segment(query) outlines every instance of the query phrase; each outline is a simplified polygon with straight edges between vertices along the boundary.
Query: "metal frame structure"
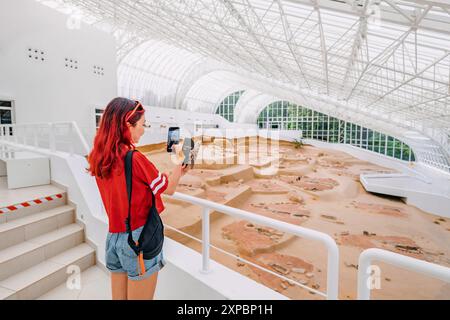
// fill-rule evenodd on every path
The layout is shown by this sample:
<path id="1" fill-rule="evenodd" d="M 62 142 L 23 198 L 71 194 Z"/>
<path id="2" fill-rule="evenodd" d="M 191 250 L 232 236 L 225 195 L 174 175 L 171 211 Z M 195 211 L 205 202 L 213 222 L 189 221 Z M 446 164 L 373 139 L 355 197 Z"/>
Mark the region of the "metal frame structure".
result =
<path id="1" fill-rule="evenodd" d="M 409 162 L 414 161 L 414 155 L 408 145 L 395 138 L 361 126 L 353 123 L 341 120 L 313 110 L 284 101 L 279 100 L 272 103 L 262 110 L 258 117 L 257 124 L 260 129 L 273 129 L 273 124 L 277 124 L 277 129 L 286 130 L 299 130 L 303 139 L 312 139 L 332 143 L 344 143 Z"/>
<path id="2" fill-rule="evenodd" d="M 285 99 L 293 95 L 291 101 L 321 112 L 328 108 L 328 113 L 388 134 L 394 130 L 398 136 L 407 130 L 426 138 L 431 149 L 418 142 L 419 150 L 415 150 L 418 159 L 444 170 L 450 171 L 450 2 L 442 0 L 181 0 L 124 0 L 120 1 L 100 0 L 36 0 L 69 13 L 76 12 L 87 22 L 114 33 L 118 41 L 119 87 L 131 95 L 156 95 L 159 105 L 186 109 L 187 92 L 201 77 L 216 71 L 227 71 L 240 76 L 243 86 L 237 90 L 253 89 Z M 226 96 L 232 80 L 224 80 L 219 96 Z M 194 100 L 206 100 L 196 96 Z"/>
<path id="3" fill-rule="evenodd" d="M 222 101 L 219 105 L 216 110 L 216 114 L 220 115 L 227 120 L 231 122 L 234 122 L 234 109 L 240 97 L 244 91 L 237 91 L 226 97 Z"/>

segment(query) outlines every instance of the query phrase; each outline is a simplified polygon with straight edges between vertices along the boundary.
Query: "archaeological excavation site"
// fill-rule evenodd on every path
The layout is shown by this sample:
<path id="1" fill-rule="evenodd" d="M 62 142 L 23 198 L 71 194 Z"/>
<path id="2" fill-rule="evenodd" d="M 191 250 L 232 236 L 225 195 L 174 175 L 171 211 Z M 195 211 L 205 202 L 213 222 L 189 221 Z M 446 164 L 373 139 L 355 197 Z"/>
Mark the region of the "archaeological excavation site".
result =
<path id="1" fill-rule="evenodd" d="M 422 260 L 450 267 L 450 219 L 428 213 L 412 205 L 406 204 L 403 198 L 367 192 L 360 182 L 360 173 L 396 173 L 393 170 L 360 160 L 344 152 L 321 148 L 306 144 L 299 146 L 287 141 L 269 141 L 260 137 L 233 139 L 206 137 L 197 141 L 201 143 L 199 154 L 194 168 L 182 177 L 177 191 L 274 219 L 324 232 L 334 238 L 339 247 L 340 257 L 339 275 L 340 279 L 339 299 L 355 299 L 359 256 L 362 251 L 369 248 L 380 248 Z M 211 249 L 211 258 L 244 275 L 292 299 L 324 299 L 312 291 L 308 291 L 255 266 L 259 265 L 273 272 L 315 289 L 326 288 L 326 251 L 319 243 L 212 211 L 210 219 L 211 245 L 245 259 L 253 264 L 242 262 L 223 253 L 219 250 Z M 450 296 L 450 286 L 437 280 L 380 263 L 381 270 L 380 283 L 385 290 L 378 292 L 374 289 L 372 294 L 374 299 L 419 299 L 423 298 L 444 299 Z M 201 242 L 190 237 L 202 239 L 202 212 L 200 207 L 167 198 L 165 211 L 161 215 L 166 225 L 178 229 L 191 237 L 166 228 L 166 236 L 201 253 Z M 168 171 L 171 165 L 164 145 L 150 145 L 139 148 L 162 171 Z M 421 290 L 411 290 L 417 287 Z"/>

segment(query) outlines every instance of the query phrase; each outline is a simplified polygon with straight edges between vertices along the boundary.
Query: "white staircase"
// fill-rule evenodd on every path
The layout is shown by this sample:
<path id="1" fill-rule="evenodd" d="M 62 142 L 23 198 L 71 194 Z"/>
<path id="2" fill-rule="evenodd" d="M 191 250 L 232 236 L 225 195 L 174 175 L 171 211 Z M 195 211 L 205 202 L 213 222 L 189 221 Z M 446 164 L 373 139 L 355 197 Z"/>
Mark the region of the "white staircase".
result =
<path id="1" fill-rule="evenodd" d="M 61 190 L 60 197 L 50 201 L 0 214 L 0 300 L 7 299 L 36 299 L 52 289 L 66 282 L 69 276 L 73 274 L 69 266 L 78 265 L 81 272 L 95 264 L 95 250 L 85 243 L 83 226 L 75 222 L 75 207 L 67 204 L 67 194 Z"/>

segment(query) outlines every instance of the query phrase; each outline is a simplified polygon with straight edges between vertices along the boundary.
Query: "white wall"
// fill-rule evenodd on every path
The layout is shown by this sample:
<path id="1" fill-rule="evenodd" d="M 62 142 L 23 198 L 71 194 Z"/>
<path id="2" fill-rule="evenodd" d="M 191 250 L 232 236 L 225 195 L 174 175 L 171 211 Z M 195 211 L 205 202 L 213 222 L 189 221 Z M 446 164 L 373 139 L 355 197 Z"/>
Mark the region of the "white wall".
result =
<path id="1" fill-rule="evenodd" d="M 76 121 L 90 144 L 94 133 L 94 106 L 105 106 L 117 93 L 116 60 L 115 40 L 112 36 L 82 23 L 79 29 L 67 29 L 68 16 L 58 12 L 33 0 L 0 0 L 0 98 L 9 98 L 15 101 L 15 123 L 33 122 Z M 38 49 L 44 52 L 44 61 L 36 59 L 28 57 L 28 48 Z M 65 67 L 65 57 L 78 61 L 78 69 Z M 94 65 L 104 67 L 104 76 L 94 74 Z"/>

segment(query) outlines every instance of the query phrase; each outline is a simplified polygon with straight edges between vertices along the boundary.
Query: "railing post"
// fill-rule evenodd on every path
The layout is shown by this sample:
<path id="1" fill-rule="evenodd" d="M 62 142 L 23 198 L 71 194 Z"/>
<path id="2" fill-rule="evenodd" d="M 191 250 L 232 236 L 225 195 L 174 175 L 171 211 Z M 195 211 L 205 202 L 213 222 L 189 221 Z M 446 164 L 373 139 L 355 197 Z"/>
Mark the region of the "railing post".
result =
<path id="1" fill-rule="evenodd" d="M 358 271 L 357 294 L 357 299 L 360 300 L 370 300 L 370 296 L 371 292 L 368 282 L 371 276 L 370 271 L 371 260 L 370 256 L 365 257 L 364 252 L 360 255 L 358 265 Z"/>
<path id="2" fill-rule="evenodd" d="M 72 121 L 69 125 L 70 129 L 68 130 L 70 131 L 69 136 L 69 144 L 70 156 L 73 156 L 74 152 L 74 143 L 71 141 L 75 131 L 74 128 L 74 124 Z"/>
<path id="3" fill-rule="evenodd" d="M 338 300 L 339 273 L 339 249 L 334 241 L 329 241 L 328 249 L 327 274 L 327 300 Z"/>
<path id="4" fill-rule="evenodd" d="M 54 152 L 56 149 L 55 137 L 53 127 L 54 129 L 54 127 L 53 123 L 49 123 L 49 147 L 52 152 Z"/>
<path id="5" fill-rule="evenodd" d="M 27 145 L 26 141 L 27 142 L 26 136 L 27 134 L 27 128 L 25 125 L 22 130 L 23 130 L 23 138 L 22 138 L 24 146 L 25 145 Z"/>
<path id="6" fill-rule="evenodd" d="M 72 125 L 77 135 L 80 140 L 82 148 L 84 149 L 85 155 L 88 155 L 90 152 L 90 148 L 86 141 L 77 124 L 75 121 L 72 121 Z"/>
<path id="7" fill-rule="evenodd" d="M 210 272 L 209 267 L 209 260 L 210 256 L 209 252 L 210 242 L 210 209 L 206 207 L 203 208 L 202 230 L 202 267 L 201 272 L 204 273 L 208 273 Z"/>
<path id="8" fill-rule="evenodd" d="M 39 130 L 36 130 L 35 134 L 34 135 L 34 146 L 37 147 L 38 147 L 38 134 Z"/>

